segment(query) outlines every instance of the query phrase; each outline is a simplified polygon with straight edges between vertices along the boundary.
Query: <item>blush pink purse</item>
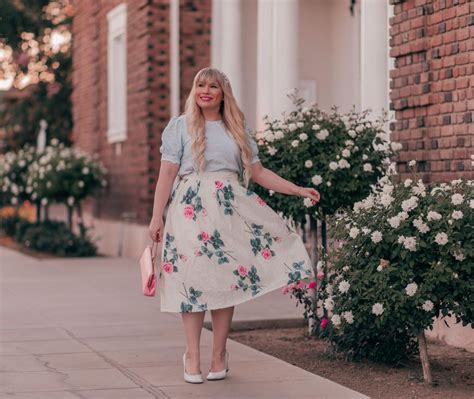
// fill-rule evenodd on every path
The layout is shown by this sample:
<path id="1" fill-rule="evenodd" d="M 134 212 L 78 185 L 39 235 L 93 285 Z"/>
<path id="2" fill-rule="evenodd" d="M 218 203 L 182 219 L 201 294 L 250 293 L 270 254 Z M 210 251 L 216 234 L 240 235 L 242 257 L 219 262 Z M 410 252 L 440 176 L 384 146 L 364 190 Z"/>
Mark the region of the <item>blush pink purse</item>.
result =
<path id="1" fill-rule="evenodd" d="M 147 245 L 142 254 L 139 262 L 140 266 L 141 274 L 141 278 L 143 290 L 143 294 L 146 296 L 155 296 L 157 281 L 155 263 L 157 256 L 158 241 L 154 241 L 151 245 Z"/>

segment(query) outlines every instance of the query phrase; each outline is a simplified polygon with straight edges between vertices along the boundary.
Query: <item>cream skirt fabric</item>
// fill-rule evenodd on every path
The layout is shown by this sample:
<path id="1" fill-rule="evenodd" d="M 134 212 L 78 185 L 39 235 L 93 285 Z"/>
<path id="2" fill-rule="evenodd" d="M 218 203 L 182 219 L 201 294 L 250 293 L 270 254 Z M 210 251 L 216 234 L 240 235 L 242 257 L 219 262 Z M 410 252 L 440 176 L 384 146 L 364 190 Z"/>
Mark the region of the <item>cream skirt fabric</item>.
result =
<path id="1" fill-rule="evenodd" d="M 300 280 L 315 279 L 308 254 L 300 236 L 271 208 L 256 194 L 243 186 L 233 171 L 194 173 L 178 177 L 173 186 L 164 229 L 158 285 L 162 312 L 195 312 L 228 307 L 239 304 Z"/>

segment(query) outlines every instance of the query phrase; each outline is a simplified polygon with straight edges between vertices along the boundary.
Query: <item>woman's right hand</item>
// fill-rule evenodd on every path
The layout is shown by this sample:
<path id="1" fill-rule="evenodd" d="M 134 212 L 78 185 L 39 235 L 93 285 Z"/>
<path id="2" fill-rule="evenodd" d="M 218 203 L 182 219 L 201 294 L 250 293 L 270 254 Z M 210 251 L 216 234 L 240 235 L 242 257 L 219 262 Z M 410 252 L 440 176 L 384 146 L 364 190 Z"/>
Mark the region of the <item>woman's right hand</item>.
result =
<path id="1" fill-rule="evenodd" d="M 162 240 L 163 230 L 164 225 L 162 217 L 158 217 L 156 218 L 152 218 L 152 219 L 149 226 L 149 232 L 150 238 L 154 241 L 160 242 Z"/>

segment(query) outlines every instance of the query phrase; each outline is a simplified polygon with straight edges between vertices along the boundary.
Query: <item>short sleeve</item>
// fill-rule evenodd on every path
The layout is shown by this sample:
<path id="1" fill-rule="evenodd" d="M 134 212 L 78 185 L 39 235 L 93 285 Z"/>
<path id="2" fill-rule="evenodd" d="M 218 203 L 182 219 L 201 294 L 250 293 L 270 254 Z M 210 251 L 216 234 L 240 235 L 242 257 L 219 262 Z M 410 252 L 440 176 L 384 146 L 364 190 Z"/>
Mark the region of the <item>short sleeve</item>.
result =
<path id="1" fill-rule="evenodd" d="M 258 154 L 259 150 L 258 151 L 258 146 L 253 135 L 251 130 L 250 130 L 246 124 L 245 123 L 245 128 L 249 142 L 252 152 L 252 158 L 251 162 L 252 164 L 256 162 L 260 161 Z"/>
<path id="2" fill-rule="evenodd" d="M 182 147 L 181 136 L 178 125 L 178 117 L 173 117 L 163 131 L 161 139 L 162 143 L 160 147 L 161 159 L 162 160 L 170 161 L 174 163 L 180 164 L 183 151 Z"/>

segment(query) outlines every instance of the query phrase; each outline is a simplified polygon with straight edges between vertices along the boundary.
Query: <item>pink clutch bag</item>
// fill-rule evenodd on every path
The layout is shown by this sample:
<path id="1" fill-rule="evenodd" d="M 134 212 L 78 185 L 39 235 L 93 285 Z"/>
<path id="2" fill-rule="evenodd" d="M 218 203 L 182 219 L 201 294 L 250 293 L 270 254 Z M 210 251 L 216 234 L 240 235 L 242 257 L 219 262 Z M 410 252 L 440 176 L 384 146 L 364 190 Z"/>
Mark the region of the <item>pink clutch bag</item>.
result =
<path id="1" fill-rule="evenodd" d="M 143 290 L 143 294 L 146 296 L 154 296 L 156 291 L 156 287 L 157 281 L 155 263 L 157 256 L 157 246 L 158 242 L 154 241 L 152 245 L 147 245 L 142 254 L 139 262 L 140 266 L 141 274 L 141 278 Z"/>

